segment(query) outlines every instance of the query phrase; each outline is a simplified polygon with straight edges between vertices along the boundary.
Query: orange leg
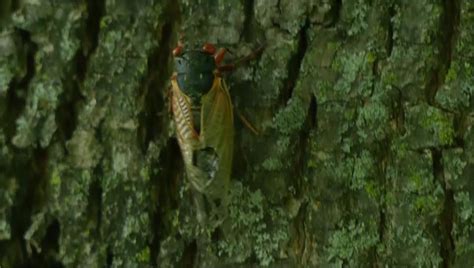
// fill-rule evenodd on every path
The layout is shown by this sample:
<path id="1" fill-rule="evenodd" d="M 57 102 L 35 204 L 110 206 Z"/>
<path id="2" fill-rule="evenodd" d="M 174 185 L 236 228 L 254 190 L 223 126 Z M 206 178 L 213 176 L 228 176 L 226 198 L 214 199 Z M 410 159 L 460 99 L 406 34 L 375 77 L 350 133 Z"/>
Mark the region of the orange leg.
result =
<path id="1" fill-rule="evenodd" d="M 214 55 L 216 51 L 216 50 L 215 46 L 209 43 L 205 43 L 203 46 L 202 50 L 207 53 L 211 55 Z"/>
<path id="2" fill-rule="evenodd" d="M 259 133 L 253 126 L 241 113 L 237 111 L 237 113 L 239 117 L 245 126 L 249 129 L 257 136 L 259 135 Z"/>
<path id="3" fill-rule="evenodd" d="M 178 56 L 182 53 L 183 49 L 183 46 L 179 44 L 178 45 L 177 47 L 173 49 L 172 54 L 173 52 L 173 56 L 177 57 Z"/>
<path id="4" fill-rule="evenodd" d="M 228 64 L 224 65 L 218 66 L 218 70 L 221 72 L 230 72 L 232 71 L 237 67 L 233 64 Z"/>
<path id="5" fill-rule="evenodd" d="M 220 66 L 217 62 L 217 58 L 216 59 L 216 63 L 218 66 L 219 71 L 224 72 L 228 72 L 232 71 L 241 65 L 258 57 L 263 51 L 265 47 L 265 45 L 263 45 L 258 48 L 248 55 L 236 61 L 236 62 L 232 64 L 228 64 Z M 224 49 L 221 49 L 218 53 L 222 51 Z M 222 53 L 223 54 L 225 53 L 225 49 Z M 221 61 L 223 59 L 223 55 L 222 54 L 222 58 Z"/>
<path id="6" fill-rule="evenodd" d="M 226 49 L 224 48 L 220 48 L 218 52 L 214 55 L 216 65 L 219 66 L 222 61 L 224 58 L 226 51 Z"/>
<path id="7" fill-rule="evenodd" d="M 265 44 L 261 46 L 253 51 L 248 55 L 238 60 L 233 64 L 236 66 L 242 64 L 255 59 L 256 58 L 262 53 L 266 45 Z"/>

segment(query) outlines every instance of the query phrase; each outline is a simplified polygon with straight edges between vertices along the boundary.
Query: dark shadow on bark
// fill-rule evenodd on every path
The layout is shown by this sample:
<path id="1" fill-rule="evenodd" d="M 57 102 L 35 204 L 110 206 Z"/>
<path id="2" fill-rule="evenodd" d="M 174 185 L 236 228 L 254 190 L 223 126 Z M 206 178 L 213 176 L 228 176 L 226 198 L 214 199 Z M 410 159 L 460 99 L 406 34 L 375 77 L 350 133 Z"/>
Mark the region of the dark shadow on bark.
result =
<path id="1" fill-rule="evenodd" d="M 442 267 L 448 268 L 453 266 L 455 262 L 455 246 L 454 239 L 452 235 L 453 229 L 453 223 L 455 204 L 454 197 L 454 193 L 450 185 L 447 185 L 444 174 L 443 157 L 443 152 L 439 149 L 435 148 L 431 150 L 432 160 L 433 175 L 435 179 L 442 187 L 444 192 L 443 209 L 439 217 L 439 226 L 438 226 L 440 234 L 440 255 L 443 259 L 442 263 Z"/>
<path id="2" fill-rule="evenodd" d="M 113 259 L 114 258 L 112 249 L 109 246 L 106 251 L 106 266 L 107 268 L 111 268 L 112 267 Z"/>
<path id="3" fill-rule="evenodd" d="M 87 11 L 88 15 L 86 23 L 86 29 L 85 34 L 82 45 L 83 50 L 86 57 L 88 59 L 98 46 L 100 29 L 101 18 L 105 15 L 106 11 L 106 5 L 105 0 L 87 0 Z"/>
<path id="4" fill-rule="evenodd" d="M 191 267 L 189 268 L 195 267 L 195 263 L 197 254 L 197 244 L 196 240 L 194 240 L 189 244 L 187 245 L 185 249 L 182 257 L 180 261 L 179 267 Z"/>
<path id="5" fill-rule="evenodd" d="M 255 0 L 242 0 L 243 2 L 245 18 L 243 25 L 243 31 L 242 29 L 241 35 L 239 39 L 248 42 L 255 39 L 252 37 L 254 37 L 255 31 L 254 33 L 255 23 L 254 4 Z"/>
<path id="6" fill-rule="evenodd" d="M 458 34 L 458 29 L 460 21 L 461 5 L 461 0 L 443 0 L 442 5 L 443 11 L 441 17 L 439 32 L 439 56 L 438 63 L 433 69 L 432 74 L 425 91 L 427 102 L 431 105 L 438 106 L 435 100 L 438 91 L 444 83 L 451 64 L 453 53 L 456 46 L 456 42 Z M 455 245 L 453 235 L 453 222 L 455 206 L 454 193 L 450 185 L 447 185 L 444 175 L 443 158 L 442 148 L 431 148 L 433 163 L 433 177 L 442 185 L 444 192 L 443 210 L 439 216 L 439 224 L 438 228 L 441 233 L 440 244 L 440 255 L 443 260 L 443 267 L 453 267 L 455 260 Z M 463 144 L 458 139 L 457 143 Z"/>
<path id="7" fill-rule="evenodd" d="M 59 245 L 60 225 L 57 219 L 54 219 L 47 228 L 46 233 L 41 243 L 41 252 L 34 251 L 26 266 L 24 267 L 43 267 L 60 268 L 64 267 L 56 258 L 57 254 L 59 250 Z"/>
<path id="8" fill-rule="evenodd" d="M 58 128 L 57 134 L 62 142 L 69 140 L 72 136 L 77 125 L 78 115 L 78 106 L 85 99 L 81 92 L 87 73 L 90 58 L 95 51 L 99 43 L 100 25 L 102 19 L 105 14 L 105 0 L 87 0 L 87 18 L 81 31 L 81 46 L 77 51 L 73 59 L 74 64 L 71 69 L 66 74 L 63 80 L 64 90 L 60 97 L 60 101 L 55 115 Z"/>
<path id="9" fill-rule="evenodd" d="M 290 58 L 287 71 L 288 75 L 286 79 L 284 80 L 280 98 L 283 105 L 286 105 L 290 98 L 291 98 L 299 76 L 302 63 L 305 55 L 308 48 L 308 39 L 307 32 L 310 26 L 310 21 L 307 19 L 304 26 L 300 30 L 298 36 L 298 45 L 297 50 L 294 55 Z"/>
<path id="10" fill-rule="evenodd" d="M 143 154 L 147 153 L 151 142 L 164 143 L 157 159 L 153 159 L 151 165 L 151 194 L 153 203 L 151 214 L 152 230 L 153 238 L 149 244 L 150 252 L 150 264 L 154 267 L 158 265 L 157 260 L 160 252 L 161 242 L 172 230 L 168 217 L 170 212 L 178 208 L 179 188 L 179 180 L 183 170 L 180 150 L 176 139 L 165 136 L 171 119 L 168 95 L 169 79 L 172 73 L 170 62 L 172 56 L 171 52 L 177 40 L 179 24 L 181 15 L 178 2 L 168 1 L 161 21 L 163 22 L 156 31 L 160 38 L 158 46 L 150 52 L 147 63 L 147 70 L 138 93 L 139 102 L 143 104 L 143 109 L 139 115 L 139 124 L 137 138 Z"/>
<path id="11" fill-rule="evenodd" d="M 80 88 L 82 85 L 82 81 L 77 81 L 76 77 L 80 72 L 79 70 L 75 69 L 67 73 L 63 81 L 64 89 L 62 93 L 59 97 L 59 104 L 55 112 L 55 116 L 56 124 L 58 128 L 55 134 L 63 144 L 72 137 L 73 133 L 76 128 L 78 119 L 78 106 L 84 99 L 80 92 Z M 85 57 L 77 57 L 83 54 L 79 51 L 76 55 L 76 62 L 85 60 Z M 76 63 L 76 66 L 82 66 L 87 64 L 87 62 Z"/>
<path id="12" fill-rule="evenodd" d="M 325 25 L 324 24 L 325 28 L 329 28 L 334 27 L 337 23 L 339 21 L 342 7 L 342 0 L 334 0 L 332 3 L 330 12 L 331 16 L 331 20 Z"/>
<path id="13" fill-rule="evenodd" d="M 16 79 L 18 78 L 13 79 L 9 86 L 7 93 L 7 106 L 4 113 L 4 117 L 2 119 L 3 125 L 6 126 L 4 129 L 8 141 L 10 142 L 16 131 L 16 121 L 21 112 L 23 111 L 26 104 L 26 97 L 29 85 L 35 74 L 35 57 L 38 47 L 31 39 L 31 33 L 17 28 L 16 31 L 20 37 L 20 43 L 16 45 L 22 50 L 18 53 L 24 54 L 26 70 L 25 74 L 22 78 Z"/>
<path id="14" fill-rule="evenodd" d="M 40 210 L 46 199 L 46 182 L 48 154 L 46 149 L 36 149 L 32 152 L 32 156 L 30 159 L 25 152 L 18 152 L 14 164 L 7 173 L 17 177 L 18 183 L 18 190 L 15 197 L 15 201 L 13 206 L 10 220 L 11 230 L 11 240 L 0 241 L 0 259 L 9 259 L 12 267 L 20 267 L 24 266 L 28 267 L 28 264 L 32 262 L 34 255 L 30 255 L 28 251 L 26 241 L 23 237 L 31 224 L 32 216 Z M 36 248 L 33 248 L 33 254 L 39 254 Z M 56 244 L 53 241 L 52 245 Z M 43 249 L 48 251 L 48 248 Z"/>
<path id="15" fill-rule="evenodd" d="M 433 69 L 431 77 L 425 90 L 427 102 L 431 105 L 435 105 L 435 100 L 436 94 L 440 87 L 444 84 L 446 76 L 451 65 L 453 51 L 456 46 L 456 42 L 458 34 L 458 30 L 460 21 L 461 4 L 461 0 L 443 0 L 442 3 L 443 10 L 439 24 L 441 26 L 438 30 L 439 38 L 438 42 L 439 54 L 438 64 Z"/>
<path id="16" fill-rule="evenodd" d="M 95 228 L 91 228 L 94 233 L 94 236 L 98 238 L 107 239 L 102 237 L 101 236 L 102 210 L 102 201 L 103 197 L 102 195 L 103 191 L 101 181 L 100 179 L 104 177 L 101 165 L 98 165 L 94 170 L 93 174 L 95 179 L 90 183 L 87 204 L 87 217 L 89 221 L 95 223 Z"/>
<path id="17" fill-rule="evenodd" d="M 317 129 L 318 125 L 317 116 L 317 108 L 318 108 L 316 96 L 314 95 L 311 96 L 310 105 L 308 111 L 308 123 L 310 128 L 313 129 Z"/>
<path id="18" fill-rule="evenodd" d="M 155 167 L 159 172 L 151 176 L 153 184 L 154 193 L 152 193 L 155 201 L 152 218 L 153 234 L 153 238 L 150 245 L 151 253 L 151 265 L 157 265 L 156 261 L 159 255 L 161 242 L 168 235 L 173 233 L 173 228 L 169 220 L 170 212 L 177 210 L 179 206 L 179 188 L 182 182 L 183 176 L 183 165 L 181 157 L 181 153 L 176 138 L 170 138 L 161 153 L 159 158 L 159 162 Z"/>
<path id="19" fill-rule="evenodd" d="M 170 77 L 172 72 L 169 68 L 170 53 L 172 45 L 171 43 L 174 31 L 174 27 L 172 22 L 166 22 L 161 29 L 161 39 L 159 45 L 153 50 L 148 59 L 148 70 L 141 87 L 140 97 L 144 103 L 144 107 L 139 116 L 139 122 L 138 137 L 142 152 L 146 152 L 151 141 L 157 140 L 163 132 L 169 117 L 167 109 L 165 107 L 166 86 Z"/>

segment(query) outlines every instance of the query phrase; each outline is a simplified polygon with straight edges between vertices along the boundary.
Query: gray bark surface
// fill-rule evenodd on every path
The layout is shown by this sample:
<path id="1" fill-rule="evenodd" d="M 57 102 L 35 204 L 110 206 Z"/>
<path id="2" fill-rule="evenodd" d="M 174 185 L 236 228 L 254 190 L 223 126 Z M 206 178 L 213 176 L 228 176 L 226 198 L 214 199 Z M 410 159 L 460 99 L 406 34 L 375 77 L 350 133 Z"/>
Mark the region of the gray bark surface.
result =
<path id="1" fill-rule="evenodd" d="M 0 10 L 0 267 L 431 267 L 473 267 L 474 257 L 474 2 L 469 0 L 251 0 L 231 1 L 219 0 L 181 1 L 153 0 L 2 0 Z M 245 56 L 264 43 L 264 53 L 226 76 L 235 108 L 259 130 L 259 136 L 252 133 L 236 116 L 233 172 L 226 220 L 219 227 L 198 225 L 169 110 L 168 89 L 173 67 L 171 52 L 181 33 L 185 44 L 201 44 L 207 41 L 229 49 L 228 63 Z"/>

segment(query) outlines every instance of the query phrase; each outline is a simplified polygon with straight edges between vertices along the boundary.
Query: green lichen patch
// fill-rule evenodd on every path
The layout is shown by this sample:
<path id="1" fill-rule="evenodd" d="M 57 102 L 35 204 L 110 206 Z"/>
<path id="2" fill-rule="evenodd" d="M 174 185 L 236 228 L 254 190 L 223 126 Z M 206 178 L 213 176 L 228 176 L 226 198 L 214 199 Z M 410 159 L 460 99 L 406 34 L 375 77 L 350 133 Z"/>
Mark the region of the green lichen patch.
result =
<path id="1" fill-rule="evenodd" d="M 453 116 L 431 106 L 425 105 L 419 105 L 406 108 L 407 114 L 406 125 L 407 131 L 406 138 L 407 142 L 411 148 L 417 148 L 438 146 L 449 145 L 453 143 L 455 133 L 453 127 Z"/>
<path id="2" fill-rule="evenodd" d="M 340 230 L 334 231 L 329 239 L 327 250 L 328 261 L 337 265 L 341 265 L 345 262 L 353 265 L 357 263 L 361 264 L 365 263 L 364 259 L 367 259 L 370 250 L 378 241 L 376 226 L 372 225 L 367 225 L 363 223 L 356 224 L 353 220 L 349 223 L 344 225 L 344 227 Z"/>
<path id="3" fill-rule="evenodd" d="M 228 222 L 224 226 L 224 239 L 218 242 L 219 256 L 226 256 L 238 263 L 243 263 L 254 254 L 261 266 L 269 266 L 279 255 L 284 243 L 288 241 L 288 221 L 284 211 L 280 208 L 272 208 L 260 190 L 253 192 L 246 187 L 239 183 L 236 183 L 232 190 L 229 206 L 229 217 Z"/>

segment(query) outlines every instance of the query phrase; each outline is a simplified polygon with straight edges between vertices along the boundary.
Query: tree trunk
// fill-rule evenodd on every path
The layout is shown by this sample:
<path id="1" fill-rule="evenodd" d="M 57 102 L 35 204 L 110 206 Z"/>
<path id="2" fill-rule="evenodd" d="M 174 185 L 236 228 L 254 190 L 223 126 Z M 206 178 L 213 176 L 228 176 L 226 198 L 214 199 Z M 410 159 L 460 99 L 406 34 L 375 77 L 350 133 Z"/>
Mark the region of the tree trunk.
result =
<path id="1" fill-rule="evenodd" d="M 203 0 L 199 1 L 145 0 L 2 0 L 0 7 L 0 257 L 0 267 L 308 267 L 470 267 L 474 265 L 474 127 L 474 2 L 467 0 L 384 1 L 380 0 Z M 264 52 L 225 77 L 236 109 L 234 162 L 227 217 L 219 227 L 196 224 L 195 212 L 171 118 L 167 94 L 173 67 L 171 52 L 180 34 L 187 45 L 199 45 L 207 41 L 229 49 L 228 61 L 239 59 L 265 43 Z M 260 132 L 256 136 L 238 118 L 245 116 Z"/>

